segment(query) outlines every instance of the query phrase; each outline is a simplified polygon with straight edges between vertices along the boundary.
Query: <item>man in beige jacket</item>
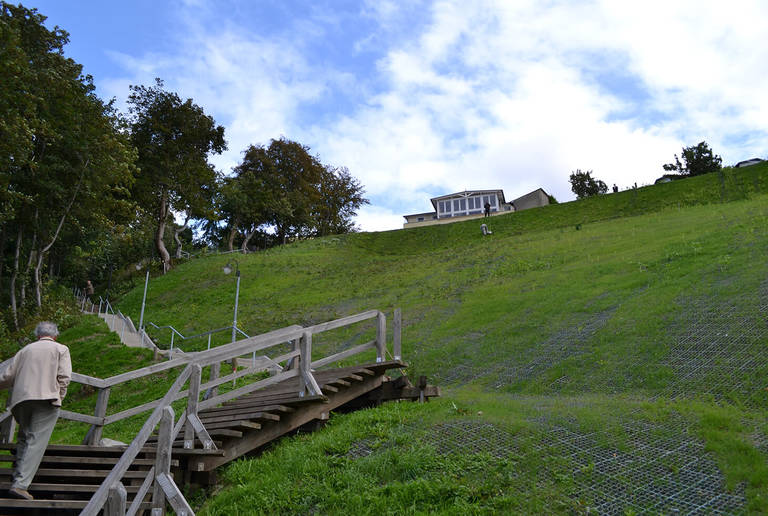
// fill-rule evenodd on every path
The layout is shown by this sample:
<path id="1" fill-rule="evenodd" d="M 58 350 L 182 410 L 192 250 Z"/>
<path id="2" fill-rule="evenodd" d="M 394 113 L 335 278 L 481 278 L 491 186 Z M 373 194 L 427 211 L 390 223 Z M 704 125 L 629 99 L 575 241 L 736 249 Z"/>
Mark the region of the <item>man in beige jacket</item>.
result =
<path id="1" fill-rule="evenodd" d="M 11 388 L 9 407 L 19 425 L 13 483 L 9 491 L 9 495 L 31 501 L 34 497 L 27 491 L 41 462 L 57 419 L 61 405 L 71 379 L 72 370 L 69 349 L 55 340 L 58 336 L 57 326 L 50 322 L 41 322 L 36 326 L 35 333 L 38 340 L 25 346 L 10 360 L 6 362 L 7 366 L 0 373 L 0 388 Z"/>

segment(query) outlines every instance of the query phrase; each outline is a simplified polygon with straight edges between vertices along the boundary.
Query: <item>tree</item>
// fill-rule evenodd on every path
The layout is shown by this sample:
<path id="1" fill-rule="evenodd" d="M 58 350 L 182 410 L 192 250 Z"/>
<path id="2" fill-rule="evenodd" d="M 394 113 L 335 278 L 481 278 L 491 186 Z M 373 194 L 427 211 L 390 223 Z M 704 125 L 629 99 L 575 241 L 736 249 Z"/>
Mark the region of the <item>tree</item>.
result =
<path id="1" fill-rule="evenodd" d="M 282 243 L 288 236 L 307 237 L 349 232 L 354 230 L 352 219 L 358 208 L 369 201 L 363 197 L 362 185 L 343 167 L 337 168 L 323 164 L 309 152 L 309 148 L 297 142 L 283 138 L 270 141 L 269 147 L 250 145 L 244 153 L 243 162 L 233 170 L 234 175 L 224 180 L 221 189 L 220 208 L 228 227 L 227 248 L 233 249 L 236 236 L 243 232 L 242 250 L 246 250 L 249 241 L 258 232 L 273 228 Z"/>
<path id="2" fill-rule="evenodd" d="M 684 147 L 681 154 L 684 164 L 680 162 L 680 159 L 675 154 L 675 163 L 664 164 L 663 169 L 669 172 L 676 172 L 682 175 L 693 176 L 704 174 L 717 171 L 722 168 L 722 158 L 718 155 L 714 155 L 712 150 L 704 140 L 695 146 L 688 147 Z"/>
<path id="3" fill-rule="evenodd" d="M 193 218 L 207 212 L 211 205 L 217 174 L 207 157 L 211 153 L 220 153 L 226 150 L 223 127 L 219 125 L 189 98 L 183 102 L 176 93 L 165 91 L 161 80 L 157 78 L 154 87 L 131 86 L 131 94 L 128 99 L 132 122 L 131 130 L 132 140 L 138 151 L 138 164 L 141 170 L 134 191 L 137 199 L 156 216 L 155 247 L 166 271 L 170 266 L 170 255 L 164 243 L 165 228 L 172 210 L 184 213 Z"/>
<path id="4" fill-rule="evenodd" d="M 41 308 L 43 275 L 46 263 L 51 263 L 50 255 L 58 246 L 60 254 L 65 254 L 77 244 L 71 241 L 62 242 L 61 235 L 70 233 L 65 226 L 80 227 L 97 225 L 131 211 L 126 190 L 133 180 L 135 156 L 124 131 L 124 125 L 111 104 L 104 104 L 95 94 L 91 76 L 82 76 L 82 66 L 63 56 L 63 48 L 69 35 L 58 27 L 49 31 L 44 24 L 45 18 L 35 10 L 0 2 L 0 73 L 4 84 L 0 91 L 0 188 L 2 240 L 10 241 L 11 258 L 6 260 L 3 252 L 0 259 L 11 268 L 9 299 L 14 327 L 19 327 L 18 308 L 23 308 L 27 286 L 34 286 L 36 307 Z"/>
<path id="5" fill-rule="evenodd" d="M 579 168 L 576 171 L 571 173 L 570 178 L 571 188 L 579 200 L 591 196 L 606 193 L 608 189 L 606 184 L 602 181 L 591 177 L 592 171 L 582 172 Z"/>
<path id="6" fill-rule="evenodd" d="M 354 231 L 355 227 L 352 219 L 362 205 L 369 204 L 369 200 L 363 197 L 364 190 L 358 180 L 351 175 L 346 167 L 334 168 L 326 165 L 324 175 L 320 185 L 320 203 L 317 208 L 315 230 L 317 236 L 346 233 Z"/>

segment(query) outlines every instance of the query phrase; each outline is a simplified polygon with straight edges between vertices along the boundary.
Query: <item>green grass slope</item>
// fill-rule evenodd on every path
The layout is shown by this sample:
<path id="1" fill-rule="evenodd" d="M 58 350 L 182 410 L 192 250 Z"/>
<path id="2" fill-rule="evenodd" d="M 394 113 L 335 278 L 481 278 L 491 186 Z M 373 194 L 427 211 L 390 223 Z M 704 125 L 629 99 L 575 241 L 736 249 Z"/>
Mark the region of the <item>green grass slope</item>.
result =
<path id="1" fill-rule="evenodd" d="M 224 490 L 204 505 L 203 514 L 296 513 L 574 513 L 768 513 L 768 390 L 768 353 L 766 349 L 768 300 L 768 166 L 762 165 L 495 217 L 488 222 L 494 234 L 483 238 L 477 221 L 380 233 L 352 234 L 303 242 L 237 258 L 242 276 L 238 324 L 251 335 L 291 324 L 311 324 L 373 308 L 403 310 L 403 354 L 412 374 L 426 374 L 445 391 L 444 399 L 426 406 L 399 404 L 334 418 L 326 432 L 287 440 L 260 458 L 241 460 L 226 471 Z M 232 256 L 215 256 L 187 262 L 166 276 L 151 278 L 145 319 L 192 334 L 231 324 L 235 282 L 220 269 Z M 330 335 L 316 342 L 317 353 L 338 350 L 374 331 L 370 328 Z M 139 287 L 118 303 L 121 309 L 137 319 L 142 300 Z M 181 343 L 183 349 L 203 349 L 208 342 L 195 338 Z M 167 348 L 169 335 L 157 330 L 154 337 Z"/>

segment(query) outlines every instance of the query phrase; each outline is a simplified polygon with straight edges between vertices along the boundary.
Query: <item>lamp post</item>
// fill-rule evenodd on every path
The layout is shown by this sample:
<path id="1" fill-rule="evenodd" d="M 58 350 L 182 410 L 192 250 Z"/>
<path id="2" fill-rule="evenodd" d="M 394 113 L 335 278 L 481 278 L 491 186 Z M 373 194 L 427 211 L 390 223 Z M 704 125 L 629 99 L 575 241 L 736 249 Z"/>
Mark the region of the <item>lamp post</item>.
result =
<path id="1" fill-rule="evenodd" d="M 147 291 L 148 287 L 148 283 L 150 271 L 150 267 L 147 267 L 142 303 L 140 316 L 139 327 L 139 332 L 143 327 L 143 323 Z M 137 271 L 141 270 L 142 266 L 141 264 L 136 264 L 135 267 Z"/>
<path id="2" fill-rule="evenodd" d="M 235 262 L 236 278 L 236 294 L 235 299 L 233 320 L 231 340 L 232 342 L 236 342 L 238 305 L 239 295 L 240 279 L 239 262 L 235 259 L 232 260 Z M 228 275 L 232 272 L 232 263 L 228 262 L 222 269 L 224 273 Z"/>

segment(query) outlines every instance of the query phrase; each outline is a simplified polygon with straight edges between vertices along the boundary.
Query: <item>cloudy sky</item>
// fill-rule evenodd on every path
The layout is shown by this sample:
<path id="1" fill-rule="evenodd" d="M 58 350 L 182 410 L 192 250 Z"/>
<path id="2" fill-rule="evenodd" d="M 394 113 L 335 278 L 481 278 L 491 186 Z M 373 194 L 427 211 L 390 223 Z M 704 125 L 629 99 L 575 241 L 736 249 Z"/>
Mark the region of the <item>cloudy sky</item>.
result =
<path id="1" fill-rule="evenodd" d="M 502 188 L 508 200 L 540 187 L 563 202 L 574 198 L 567 178 L 574 169 L 593 170 L 593 175 L 620 188 L 651 183 L 682 148 L 706 140 L 727 166 L 746 158 L 768 156 L 768 44 L 768 3 L 764 1 L 648 0 L 642 2 L 542 0 L 455 1 L 325 0 L 136 0 L 115 2 L 100 0 L 20 0 L 71 34 L 66 53 L 93 75 L 100 96 L 124 103 L 131 84 L 150 84 L 155 76 L 164 79 L 166 88 L 193 100 L 225 127 L 230 151 L 211 160 L 227 174 L 249 144 L 265 144 L 281 135 L 304 143 L 325 163 L 344 166 L 363 183 L 371 203 L 360 212 L 357 222 L 364 231 L 402 228 L 403 215 L 431 210 L 430 197 L 467 189 Z"/>

